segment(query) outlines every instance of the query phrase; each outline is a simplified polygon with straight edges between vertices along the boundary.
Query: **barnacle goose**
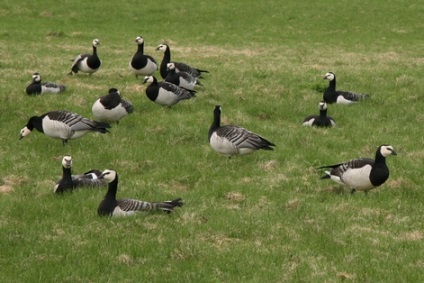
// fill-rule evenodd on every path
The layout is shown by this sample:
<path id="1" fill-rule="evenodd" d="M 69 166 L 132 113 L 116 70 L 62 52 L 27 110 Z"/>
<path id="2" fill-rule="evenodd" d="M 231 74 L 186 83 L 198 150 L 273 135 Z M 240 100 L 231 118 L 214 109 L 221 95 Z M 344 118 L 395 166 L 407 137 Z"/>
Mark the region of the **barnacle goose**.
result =
<path id="1" fill-rule="evenodd" d="M 134 111 L 132 104 L 128 101 L 121 98 L 120 91 L 115 88 L 110 88 L 108 94 L 97 99 L 94 103 L 92 107 L 92 112 L 95 120 L 103 122 L 116 122 L 118 123 L 120 119 L 126 116 Z"/>
<path id="2" fill-rule="evenodd" d="M 136 78 L 140 75 L 145 76 L 149 76 L 153 74 L 157 69 L 158 66 L 154 58 L 148 55 L 144 55 L 144 40 L 141 36 L 137 36 L 135 40 L 135 41 L 138 45 L 138 48 L 136 52 L 132 58 L 129 64 L 130 67 L 133 72 L 136 76 Z"/>
<path id="3" fill-rule="evenodd" d="M 61 92 L 65 91 L 66 88 L 65 85 L 51 82 L 41 82 L 41 75 L 37 72 L 32 74 L 32 82 L 26 88 L 26 92 L 28 95 L 37 94 L 50 93 L 57 94 Z"/>
<path id="4" fill-rule="evenodd" d="M 68 139 L 75 139 L 81 137 L 90 131 L 105 133 L 110 132 L 106 129 L 111 127 L 109 124 L 104 122 L 98 122 L 90 120 L 78 114 L 63 110 L 58 110 L 49 112 L 48 112 L 40 116 L 32 116 L 28 121 L 25 127 L 20 132 L 20 139 L 30 134 L 35 129 L 44 134 L 53 138 L 62 139 L 63 145 L 67 144 Z"/>
<path id="5" fill-rule="evenodd" d="M 145 76 L 143 83 L 150 83 L 150 85 L 146 88 L 145 92 L 148 98 L 152 101 L 158 104 L 170 107 L 175 104 L 182 100 L 187 99 L 194 97 L 196 92 L 194 90 L 190 90 L 179 87 L 171 83 L 167 82 L 158 82 L 155 76 Z"/>
<path id="6" fill-rule="evenodd" d="M 188 73 L 184 72 L 176 72 L 175 63 L 168 63 L 167 66 L 167 70 L 169 71 L 167 76 L 165 79 L 165 81 L 186 89 L 193 90 L 196 85 L 202 86 L 202 85 L 199 80 Z"/>
<path id="7" fill-rule="evenodd" d="M 98 179 L 102 172 L 100 170 L 94 169 L 79 175 L 72 175 L 71 169 L 72 165 L 72 156 L 64 156 L 62 160 L 62 166 L 63 170 L 62 179 L 58 181 L 54 188 L 54 193 L 61 193 L 71 191 L 76 188 L 83 187 L 99 187 L 104 186 L 108 183 L 103 179 Z"/>
<path id="8" fill-rule="evenodd" d="M 116 199 L 116 195 L 118 186 L 118 174 L 113 170 L 105 169 L 100 176 L 100 179 L 105 179 L 108 183 L 108 190 L 104 198 L 100 203 L 97 211 L 99 216 L 126 216 L 133 215 L 137 212 L 142 211 L 147 211 L 160 210 L 169 213 L 173 211 L 175 207 L 181 207 L 183 204 L 181 197 L 170 201 L 156 202 L 150 202 L 132 199 Z"/>
<path id="9" fill-rule="evenodd" d="M 167 77 L 168 73 L 167 68 L 167 64 L 171 62 L 171 54 L 170 47 L 166 44 L 161 44 L 155 49 L 164 52 L 164 56 L 160 66 L 160 73 L 162 78 L 164 79 Z M 175 63 L 175 67 L 177 72 L 186 72 L 196 78 L 201 78 L 202 73 L 209 73 L 207 70 L 203 70 L 195 68 L 192 67 L 184 63 L 177 62 L 173 62 Z"/>
<path id="10" fill-rule="evenodd" d="M 356 102 L 357 102 L 366 98 L 370 96 L 367 94 L 361 94 L 345 91 L 340 91 L 336 90 L 336 77 L 334 73 L 330 72 L 329 72 L 325 75 L 324 79 L 329 81 L 329 85 L 327 89 L 325 91 L 323 96 L 323 100 L 327 103 L 329 104 L 333 103 L 346 104 L 350 104 Z"/>
<path id="11" fill-rule="evenodd" d="M 272 146 L 276 145 L 260 136 L 241 127 L 233 125 L 220 126 L 221 108 L 218 104 L 214 109 L 214 117 L 212 125 L 210 127 L 208 136 L 211 147 L 217 152 L 230 157 L 236 155 L 243 155 L 251 153 L 259 149 L 268 150 L 273 150 Z"/>
<path id="12" fill-rule="evenodd" d="M 73 73 L 77 73 L 80 71 L 85 73 L 89 73 L 89 75 L 93 74 L 94 73 L 99 69 L 101 65 L 101 61 L 98 56 L 97 53 L 97 46 L 100 45 L 100 41 L 98 39 L 94 39 L 92 43 L 93 50 L 92 54 L 78 54 L 73 61 L 69 75 L 73 75 Z"/>
<path id="13" fill-rule="evenodd" d="M 336 125 L 335 122 L 332 117 L 328 116 L 327 115 L 327 104 L 323 101 L 322 100 L 319 104 L 320 114 L 318 115 L 312 115 L 305 118 L 303 122 L 303 125 L 309 126 L 326 127 L 332 127 Z"/>
<path id="14" fill-rule="evenodd" d="M 392 155 L 397 155 L 392 146 L 383 144 L 379 146 L 375 155 L 375 159 L 367 158 L 359 158 L 350 160 L 342 163 L 326 166 L 319 167 L 318 169 L 331 168 L 331 171 L 325 171 L 325 175 L 320 179 L 327 179 L 329 178 L 342 185 L 349 187 L 352 193 L 357 190 L 361 190 L 367 192 L 372 189 L 381 185 L 389 178 L 389 170 L 386 163 L 386 157 Z"/>

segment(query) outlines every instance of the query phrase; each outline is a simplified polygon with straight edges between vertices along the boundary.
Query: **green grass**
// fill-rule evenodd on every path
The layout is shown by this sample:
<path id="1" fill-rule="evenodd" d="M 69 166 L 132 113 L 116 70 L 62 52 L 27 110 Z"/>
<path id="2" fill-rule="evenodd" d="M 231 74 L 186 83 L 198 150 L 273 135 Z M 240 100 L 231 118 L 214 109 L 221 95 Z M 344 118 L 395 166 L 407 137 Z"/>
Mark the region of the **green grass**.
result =
<path id="1" fill-rule="evenodd" d="M 422 130 L 424 104 L 421 93 L 424 88 L 422 50 L 423 6 L 412 0 L 386 1 L 249 1 L 143 1 L 43 1 L 6 1 L 0 5 L 0 186 L 0 261 L 2 282 L 228 282 L 420 282 L 424 280 L 422 252 L 424 245 L 422 172 L 424 156 Z M 167 109 L 150 102 L 144 94 L 145 86 L 129 72 L 128 63 L 136 48 L 134 40 L 139 34 L 145 38 L 145 52 L 161 61 L 163 55 L 153 49 L 165 40 L 170 44 L 173 58 L 210 71 L 202 82 L 205 86 L 194 99 Z M 90 134 L 67 145 L 36 132 L 18 142 L 18 134 L 30 116 L 64 108 L 91 118 L 91 104 L 111 87 L 116 87 L 135 106 L 135 113 L 125 118 L 106 135 Z M 171 215 L 156 213 L 122 219 L 104 219 L 97 216 L 96 209 L 106 190 L 79 190 L 61 197 L 52 194 L 53 187 L 61 174 L 61 159 L 64 154 L 71 154 L 74 161 L 73 172 L 78 173 L 94 168 L 117 170 L 120 177 L 118 196 L 150 200 L 165 200 L 180 196 L 186 205 Z M 362 156 L 372 157 L 381 143 L 390 143 L 399 155 L 388 160 L 391 176 L 383 186 L 368 193 L 351 195 L 330 181 L 318 180 L 322 174 L 316 167 Z M 228 159 L 213 152 L 206 139 L 215 104 L 222 105 L 224 122 L 241 125 L 262 135 L 277 145 L 273 152 L 261 151 L 248 156 Z M 335 129 L 313 129 L 300 126 L 304 117 L 318 112 L 318 103 L 327 84 L 322 78 L 328 70 L 337 73 L 338 88 L 371 94 L 371 100 L 354 106 L 330 105 L 328 112 L 338 123 Z M 100 38 L 99 55 L 104 63 L 99 72 L 90 77 L 86 75 L 67 76 L 72 58 L 80 52 L 88 52 L 93 38 Z M 26 96 L 24 90 L 36 70 L 47 80 L 64 83 L 69 90 L 62 95 Z"/>

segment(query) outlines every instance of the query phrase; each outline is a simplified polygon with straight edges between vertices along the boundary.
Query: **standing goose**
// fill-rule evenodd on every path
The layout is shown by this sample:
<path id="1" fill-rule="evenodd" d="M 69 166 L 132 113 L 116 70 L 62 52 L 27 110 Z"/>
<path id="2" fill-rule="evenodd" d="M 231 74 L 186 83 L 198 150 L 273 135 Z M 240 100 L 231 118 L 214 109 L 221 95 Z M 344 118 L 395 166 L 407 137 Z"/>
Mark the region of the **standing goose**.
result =
<path id="1" fill-rule="evenodd" d="M 138 44 L 138 48 L 136 52 L 132 58 L 129 64 L 130 68 L 133 72 L 135 74 L 136 78 L 140 75 L 145 76 L 149 76 L 153 74 L 157 69 L 157 64 L 154 58 L 148 55 L 144 55 L 144 39 L 139 36 L 135 38 L 135 42 Z"/>
<path id="2" fill-rule="evenodd" d="M 175 63 L 168 63 L 167 65 L 168 75 L 166 76 L 165 81 L 189 90 L 193 90 L 196 85 L 202 86 L 202 85 L 199 80 L 188 73 L 184 72 L 176 72 Z"/>
<path id="3" fill-rule="evenodd" d="M 143 83 L 150 83 L 150 84 L 145 91 L 148 98 L 152 101 L 158 104 L 170 107 L 176 104 L 180 101 L 194 97 L 196 92 L 192 90 L 188 90 L 177 86 L 171 83 L 165 82 L 158 82 L 154 76 L 145 76 Z"/>
<path id="4" fill-rule="evenodd" d="M 160 210 L 169 213 L 173 211 L 175 207 L 181 207 L 183 203 L 181 198 L 178 198 L 171 201 L 157 202 L 149 202 L 132 199 L 121 199 L 117 200 L 116 196 L 118 185 L 118 174 L 113 170 L 109 170 L 107 169 L 103 171 L 99 179 L 105 179 L 108 183 L 108 190 L 104 198 L 100 203 L 97 211 L 99 216 L 128 216 L 133 215 L 137 212 L 143 211 L 147 211 Z"/>
<path id="5" fill-rule="evenodd" d="M 63 145 L 67 144 L 68 139 L 75 139 L 81 137 L 90 131 L 105 133 L 110 132 L 106 129 L 111 127 L 108 123 L 92 121 L 78 114 L 63 110 L 59 110 L 57 111 L 52 111 L 39 116 L 33 116 L 28 120 L 27 124 L 20 132 L 20 139 L 30 134 L 35 129 L 44 134 L 53 138 L 62 139 Z"/>
<path id="6" fill-rule="evenodd" d="M 71 169 L 72 165 L 72 156 L 64 156 L 62 160 L 62 166 L 63 170 L 62 179 L 58 181 L 54 188 L 54 193 L 61 193 L 71 191 L 76 188 L 83 187 L 99 187 L 104 186 L 108 183 L 104 180 L 99 178 L 102 172 L 96 169 L 77 175 L 72 175 Z"/>
<path id="7" fill-rule="evenodd" d="M 214 109 L 214 119 L 208 134 L 210 145 L 218 153 L 231 157 L 235 155 L 245 155 L 253 152 L 259 149 L 268 150 L 273 150 L 272 146 L 276 145 L 260 136 L 241 127 L 233 125 L 220 126 L 221 108 L 218 104 Z"/>
<path id="8" fill-rule="evenodd" d="M 389 170 L 386 164 L 386 157 L 392 155 L 397 155 L 392 146 L 388 145 L 382 145 L 378 147 L 375 155 L 375 159 L 367 158 L 359 158 L 350 160 L 342 163 L 326 166 L 319 167 L 318 169 L 331 168 L 331 171 L 325 171 L 325 175 L 320 179 L 327 179 L 329 178 L 338 183 L 346 186 L 350 188 L 353 194 L 356 190 L 360 190 L 367 192 L 372 189 L 381 185 L 389 178 Z"/>
<path id="9" fill-rule="evenodd" d="M 69 75 L 73 75 L 73 73 L 77 73 L 80 71 L 85 73 L 89 73 L 89 75 L 91 75 L 96 72 L 100 68 L 101 64 L 101 60 L 99 58 L 97 54 L 97 46 L 100 45 L 100 41 L 98 39 L 94 39 L 92 43 L 93 50 L 93 54 L 78 54 L 73 61 Z"/>
<path id="10" fill-rule="evenodd" d="M 155 49 L 164 52 L 164 56 L 160 66 L 160 73 L 162 78 L 164 79 L 167 77 L 168 73 L 167 68 L 167 64 L 171 62 L 171 54 L 170 47 L 166 44 L 161 44 Z M 192 67 L 184 63 L 176 62 L 174 62 L 176 71 L 179 72 L 184 72 L 188 73 L 194 77 L 197 78 L 201 78 L 201 73 L 205 72 L 206 73 L 210 73 L 206 70 L 203 70 L 195 68 Z"/>
<path id="11" fill-rule="evenodd" d="M 327 104 L 323 101 L 322 100 L 319 104 L 320 114 L 318 115 L 312 115 L 305 118 L 303 122 L 303 125 L 309 126 L 326 127 L 332 127 L 336 125 L 335 122 L 332 117 L 328 116 L 327 115 Z"/>
<path id="12" fill-rule="evenodd" d="M 327 103 L 330 104 L 334 103 L 345 104 L 349 104 L 357 102 L 366 98 L 370 96 L 367 94 L 361 94 L 345 91 L 337 91 L 336 88 L 336 77 L 334 73 L 330 72 L 329 72 L 325 75 L 324 79 L 329 81 L 329 85 L 327 89 L 325 91 L 323 96 L 323 100 Z"/>
<path id="13" fill-rule="evenodd" d="M 106 122 L 116 122 L 118 123 L 120 119 L 126 116 L 134 111 L 132 104 L 128 101 L 121 98 L 120 91 L 115 88 L 110 88 L 108 94 L 97 99 L 94 103 L 92 107 L 92 112 L 94 117 L 97 121 Z"/>
<path id="14" fill-rule="evenodd" d="M 65 85 L 53 83 L 54 82 L 41 82 L 41 75 L 37 72 L 32 75 L 32 82 L 26 88 L 26 92 L 28 95 L 37 94 L 50 93 L 57 94 L 61 92 L 65 91 L 66 88 Z"/>

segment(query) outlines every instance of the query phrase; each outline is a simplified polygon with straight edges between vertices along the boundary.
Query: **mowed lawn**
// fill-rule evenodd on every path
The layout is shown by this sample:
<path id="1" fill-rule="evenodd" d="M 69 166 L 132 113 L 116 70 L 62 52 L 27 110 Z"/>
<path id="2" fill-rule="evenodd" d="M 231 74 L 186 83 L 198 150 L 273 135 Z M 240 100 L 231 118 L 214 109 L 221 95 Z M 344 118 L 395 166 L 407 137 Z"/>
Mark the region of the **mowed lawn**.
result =
<path id="1" fill-rule="evenodd" d="M 0 270 L 2 282 L 382 282 L 423 282 L 424 214 L 422 179 L 424 151 L 423 125 L 424 119 L 423 4 L 413 0 L 385 1 L 192 1 L 6 1 L 0 3 Z M 136 49 L 135 36 L 144 36 L 146 52 L 160 62 L 164 54 L 154 49 L 163 42 L 170 44 L 172 59 L 207 70 L 196 97 L 167 109 L 147 100 L 143 78 L 136 78 L 127 66 Z M 30 117 L 59 109 L 73 111 L 91 119 L 91 104 L 112 87 L 118 88 L 124 98 L 133 103 L 135 112 L 112 126 L 110 134 L 88 134 L 65 145 L 36 131 L 19 141 L 19 133 Z M 149 213 L 127 218 L 99 218 L 96 210 L 107 189 L 80 189 L 62 196 L 53 194 L 53 187 L 62 174 L 61 161 L 64 155 L 73 155 L 73 173 L 81 173 L 93 169 L 115 169 L 119 175 L 118 196 L 153 201 L 161 201 L 181 197 L 186 204 L 171 214 Z M 399 156 L 386 158 L 391 173 L 387 182 L 366 194 L 359 192 L 352 194 L 330 180 L 319 180 L 323 173 L 318 167 L 360 157 L 372 157 L 380 144 L 391 144 Z M 263 151 L 229 159 L 214 152 L 208 144 L 207 135 L 215 105 L 222 105 L 222 123 L 240 125 L 276 143 L 275 151 Z M 318 113 L 318 105 L 328 82 L 322 79 L 328 71 L 336 72 L 338 89 L 370 94 L 370 99 L 354 105 L 329 105 L 327 113 L 335 119 L 337 126 L 328 130 L 301 126 L 305 116 Z M 98 51 L 103 66 L 95 75 L 80 74 L 69 76 L 71 61 L 77 54 L 91 52 L 91 42 L 95 37 L 101 41 Z M 29 97 L 24 91 L 34 72 L 40 72 L 43 80 L 66 84 L 68 90 L 64 94 Z"/>

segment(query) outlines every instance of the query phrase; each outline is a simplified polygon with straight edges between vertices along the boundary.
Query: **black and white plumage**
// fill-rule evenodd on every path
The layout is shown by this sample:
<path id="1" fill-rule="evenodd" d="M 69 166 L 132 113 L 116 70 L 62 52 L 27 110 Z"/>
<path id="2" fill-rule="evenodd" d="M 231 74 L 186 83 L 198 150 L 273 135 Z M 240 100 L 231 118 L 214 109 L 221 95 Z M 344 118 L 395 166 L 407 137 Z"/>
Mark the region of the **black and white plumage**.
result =
<path id="1" fill-rule="evenodd" d="M 349 104 L 353 103 L 358 102 L 369 97 L 369 95 L 367 94 L 360 94 L 347 91 L 340 91 L 336 90 L 336 77 L 334 73 L 330 72 L 329 72 L 325 75 L 324 79 L 329 81 L 329 85 L 327 89 L 325 91 L 323 96 L 323 100 L 327 103 L 330 104 L 334 103 L 343 104 Z"/>
<path id="2" fill-rule="evenodd" d="M 57 94 L 62 92 L 66 89 L 65 85 L 51 82 L 41 82 L 41 75 L 37 72 L 32 75 L 32 82 L 26 88 L 26 92 L 28 95 L 39 94 L 50 93 Z"/>
<path id="3" fill-rule="evenodd" d="M 138 48 L 136 52 L 129 63 L 130 68 L 136 76 L 137 77 L 140 75 L 145 76 L 149 76 L 151 75 L 157 70 L 158 66 L 154 58 L 148 55 L 144 54 L 144 40 L 142 37 L 138 36 L 134 41 L 138 44 Z"/>
<path id="4" fill-rule="evenodd" d="M 107 133 L 110 127 L 109 123 L 93 121 L 78 114 L 63 110 L 56 111 L 52 111 L 39 116 L 32 116 L 28 121 L 25 127 L 20 132 L 20 139 L 30 134 L 35 129 L 44 134 L 53 138 L 61 139 L 64 145 L 67 143 L 68 139 L 74 139 L 79 138 L 89 132 L 94 132 Z"/>
<path id="5" fill-rule="evenodd" d="M 92 112 L 95 120 L 103 122 L 116 122 L 118 123 L 120 119 L 126 116 L 134 111 L 133 106 L 130 102 L 121 98 L 120 91 L 115 88 L 110 88 L 108 94 L 97 99 L 94 103 L 92 107 Z"/>
<path id="6" fill-rule="evenodd" d="M 162 78 L 164 79 L 168 76 L 167 64 L 172 62 L 171 61 L 171 52 L 170 47 L 166 44 L 161 44 L 155 49 L 160 51 L 164 51 L 164 56 L 160 66 L 160 73 Z M 173 62 L 175 65 L 176 72 L 184 72 L 188 73 L 194 77 L 197 78 L 201 78 L 202 73 L 209 73 L 209 71 L 205 70 L 198 69 L 190 66 L 184 63 L 178 62 Z"/>
<path id="7" fill-rule="evenodd" d="M 168 82 L 158 82 L 155 76 L 146 76 L 143 83 L 150 83 L 146 89 L 145 92 L 148 98 L 152 101 L 158 104 L 170 107 L 176 104 L 182 100 L 189 99 L 195 96 L 196 91 L 182 88 Z"/>
<path id="8" fill-rule="evenodd" d="M 305 118 L 303 122 L 303 125 L 307 126 L 328 127 L 332 127 L 336 125 L 334 120 L 331 116 L 327 116 L 327 104 L 323 101 L 322 100 L 319 104 L 320 114 L 318 115 L 311 115 Z"/>
<path id="9" fill-rule="evenodd" d="M 99 178 L 104 179 L 108 182 L 108 190 L 104 198 L 100 203 L 97 211 L 99 216 L 128 216 L 133 215 L 138 212 L 145 211 L 145 212 L 149 211 L 160 210 L 169 213 L 173 211 L 175 207 L 181 207 L 183 204 L 181 197 L 170 201 L 156 202 L 150 202 L 132 199 L 116 199 L 116 195 L 118 186 L 118 174 L 113 170 L 105 169 Z"/>
<path id="10" fill-rule="evenodd" d="M 256 134 L 238 126 L 230 125 L 220 126 L 221 112 L 221 108 L 218 104 L 214 109 L 214 117 L 212 125 L 210 127 L 208 136 L 211 147 L 217 152 L 230 157 L 236 155 L 245 155 L 260 149 L 267 150 L 273 150 L 272 146 L 276 146 L 273 143 Z"/>
<path id="11" fill-rule="evenodd" d="M 201 86 L 203 85 L 198 81 L 199 80 L 188 73 L 184 72 L 176 72 L 176 71 L 175 63 L 171 63 L 173 62 L 167 64 L 168 75 L 165 79 L 165 81 L 176 85 L 183 88 L 190 90 L 194 90 L 194 89 L 196 85 Z"/>
<path id="12" fill-rule="evenodd" d="M 375 159 L 367 158 L 359 158 L 350 160 L 342 163 L 326 166 L 319 167 L 318 169 L 331 168 L 331 171 L 325 171 L 325 175 L 320 179 L 325 179 L 329 178 L 338 183 L 346 186 L 350 188 L 352 193 L 358 190 L 367 192 L 372 189 L 381 185 L 389 178 L 389 170 L 386 163 L 386 157 L 392 155 L 397 155 L 392 146 L 388 145 L 382 145 L 378 147 L 375 155 Z"/>
<path id="13" fill-rule="evenodd" d="M 77 188 L 84 187 L 99 187 L 106 186 L 107 182 L 103 179 L 98 179 L 102 172 L 100 170 L 94 169 L 79 175 L 72 175 L 71 167 L 72 167 L 72 156 L 64 156 L 62 160 L 62 167 L 63 171 L 62 178 L 57 183 L 54 187 L 54 193 L 62 193 L 71 191 Z"/>
<path id="14" fill-rule="evenodd" d="M 101 65 L 101 61 L 98 56 L 97 52 L 97 48 L 100 44 L 100 41 L 98 39 L 94 39 L 92 43 L 93 50 L 92 54 L 78 54 L 73 61 L 69 75 L 73 75 L 73 73 L 78 73 L 79 71 L 90 74 L 91 75 L 96 72 L 97 72 Z"/>

